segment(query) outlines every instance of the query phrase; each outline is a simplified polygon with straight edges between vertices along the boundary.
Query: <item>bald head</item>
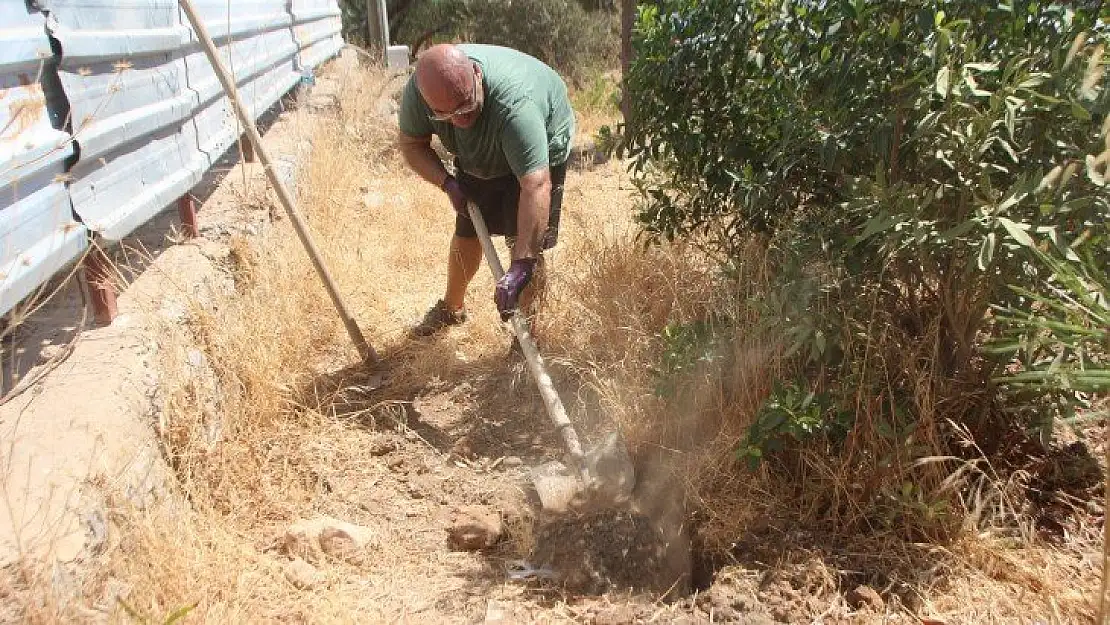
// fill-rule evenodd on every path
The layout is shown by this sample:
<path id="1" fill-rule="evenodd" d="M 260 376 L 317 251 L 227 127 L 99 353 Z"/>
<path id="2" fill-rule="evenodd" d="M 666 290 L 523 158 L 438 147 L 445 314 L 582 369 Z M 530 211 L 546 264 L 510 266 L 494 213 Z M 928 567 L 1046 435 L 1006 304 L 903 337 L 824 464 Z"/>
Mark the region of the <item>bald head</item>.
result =
<path id="1" fill-rule="evenodd" d="M 416 86 L 429 106 L 437 113 L 449 113 L 474 102 L 481 102 L 482 93 L 476 93 L 476 71 L 476 64 L 459 48 L 450 44 L 440 44 L 430 48 L 421 55 L 417 61 L 415 71 Z M 458 125 L 457 121 L 465 120 L 451 120 Z"/>
<path id="2" fill-rule="evenodd" d="M 473 90 L 473 75 L 472 62 L 458 47 L 448 44 L 441 44 L 429 48 L 417 61 L 415 71 L 417 86 L 429 105 L 438 110 L 451 110 L 460 103 L 471 97 Z"/>

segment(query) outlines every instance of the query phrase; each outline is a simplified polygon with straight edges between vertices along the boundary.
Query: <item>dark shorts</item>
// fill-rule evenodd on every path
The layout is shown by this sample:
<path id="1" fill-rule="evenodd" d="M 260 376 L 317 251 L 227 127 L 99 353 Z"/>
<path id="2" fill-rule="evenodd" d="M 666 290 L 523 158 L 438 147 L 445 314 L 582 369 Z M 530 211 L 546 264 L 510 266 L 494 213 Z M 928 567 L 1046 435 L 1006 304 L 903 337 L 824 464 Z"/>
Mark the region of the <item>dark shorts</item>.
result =
<path id="1" fill-rule="evenodd" d="M 520 187 L 518 179 L 512 175 L 487 180 L 474 177 L 467 174 L 460 169 L 455 176 L 466 197 L 477 205 L 491 235 L 499 235 L 515 239 L 517 226 L 517 216 Z M 566 164 L 550 167 L 551 186 L 551 200 L 548 227 L 542 249 L 552 249 L 557 243 L 566 170 Z M 457 215 L 454 235 L 464 238 L 477 238 L 477 233 L 470 219 Z"/>

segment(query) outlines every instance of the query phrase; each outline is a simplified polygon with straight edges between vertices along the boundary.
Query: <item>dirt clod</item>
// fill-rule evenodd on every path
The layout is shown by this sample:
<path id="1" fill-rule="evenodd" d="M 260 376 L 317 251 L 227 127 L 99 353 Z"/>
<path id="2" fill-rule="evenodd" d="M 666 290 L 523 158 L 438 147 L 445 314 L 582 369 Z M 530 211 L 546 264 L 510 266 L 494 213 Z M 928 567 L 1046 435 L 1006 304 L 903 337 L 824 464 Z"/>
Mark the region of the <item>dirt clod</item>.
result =
<path id="1" fill-rule="evenodd" d="M 462 459 L 470 459 L 474 457 L 473 444 L 467 436 L 462 436 L 454 443 L 450 451 L 451 454 L 456 457 Z"/>
<path id="2" fill-rule="evenodd" d="M 578 515 L 565 515 L 545 523 L 538 528 L 530 561 L 534 566 L 550 568 L 568 591 L 586 594 L 599 594 L 611 590 L 637 589 L 659 592 L 682 586 L 688 576 L 688 559 L 675 557 L 674 550 L 683 548 L 678 541 L 667 539 L 662 531 L 647 517 L 625 508 L 619 508 Z"/>
<path id="3" fill-rule="evenodd" d="M 377 438 L 370 443 L 368 451 L 373 456 L 383 456 L 393 452 L 397 449 L 396 442 L 388 438 Z"/>
<path id="4" fill-rule="evenodd" d="M 364 561 L 368 550 L 374 543 L 374 534 L 372 529 L 329 517 L 324 516 L 300 521 L 290 527 L 283 539 L 283 551 L 288 554 L 312 561 L 319 559 L 322 554 L 358 565 Z"/>
<path id="5" fill-rule="evenodd" d="M 457 511 L 448 530 L 448 544 L 453 550 L 474 551 L 490 548 L 503 538 L 503 526 L 500 514 L 488 508 L 477 506 L 467 506 Z"/>
<path id="6" fill-rule="evenodd" d="M 847 602 L 855 609 L 871 609 L 877 611 L 882 611 L 885 607 L 885 602 L 876 590 L 867 585 L 859 585 L 847 594 Z"/>

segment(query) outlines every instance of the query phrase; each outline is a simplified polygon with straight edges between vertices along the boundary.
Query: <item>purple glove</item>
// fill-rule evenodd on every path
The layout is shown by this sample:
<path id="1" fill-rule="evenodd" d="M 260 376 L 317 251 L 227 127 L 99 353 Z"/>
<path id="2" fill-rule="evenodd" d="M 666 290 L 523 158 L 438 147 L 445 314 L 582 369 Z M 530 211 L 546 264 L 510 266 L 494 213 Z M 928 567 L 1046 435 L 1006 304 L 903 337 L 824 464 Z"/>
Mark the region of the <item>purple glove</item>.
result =
<path id="1" fill-rule="evenodd" d="M 467 203 L 467 199 L 456 179 L 452 176 L 448 176 L 443 183 L 441 188 L 448 196 L 455 211 L 460 215 L 469 219 Z"/>
<path id="2" fill-rule="evenodd" d="M 517 308 L 520 295 L 531 279 L 536 262 L 535 258 L 523 259 L 513 260 L 508 271 L 497 281 L 495 292 L 495 302 L 501 315 L 502 321 L 507 321 L 511 318 L 513 311 Z"/>

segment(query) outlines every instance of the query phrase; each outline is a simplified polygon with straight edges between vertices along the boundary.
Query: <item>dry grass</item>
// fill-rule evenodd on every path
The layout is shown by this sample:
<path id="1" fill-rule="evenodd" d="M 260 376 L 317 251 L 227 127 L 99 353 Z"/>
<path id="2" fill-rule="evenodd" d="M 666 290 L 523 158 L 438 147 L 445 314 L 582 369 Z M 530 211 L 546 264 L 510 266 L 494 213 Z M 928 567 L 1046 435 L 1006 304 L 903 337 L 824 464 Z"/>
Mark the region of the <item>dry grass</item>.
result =
<path id="1" fill-rule="evenodd" d="M 299 173 L 299 201 L 321 250 L 367 337 L 391 365 L 389 386 L 377 392 L 363 388 L 369 372 L 348 366 L 357 356 L 289 226 L 283 219 L 258 239 L 232 239 L 228 267 L 238 282 L 237 296 L 215 308 L 196 306 L 188 333 L 168 328 L 163 349 L 166 399 L 160 434 L 190 507 L 141 513 L 119 508 L 116 520 L 123 538 L 111 557 L 112 588 L 100 588 L 155 621 L 194 603 L 189 622 L 438 622 L 482 618 L 489 597 L 512 603 L 536 620 L 559 622 L 584 619 L 580 608 L 508 585 L 483 557 L 446 551 L 432 503 L 402 497 L 396 476 L 370 450 L 384 430 L 395 429 L 422 450 L 417 434 L 405 427 L 413 403 L 428 394 L 473 384 L 478 414 L 510 401 L 500 383 L 509 336 L 494 314 L 491 279 L 482 271 L 470 291 L 471 322 L 426 344 L 413 344 L 404 333 L 439 296 L 452 216 L 439 193 L 404 170 L 388 145 L 393 132 L 380 114 L 399 81 L 374 70 L 338 72 L 340 109 L 322 117 L 296 112 L 290 130 L 312 148 Z M 697 523 L 699 547 L 721 568 L 720 581 L 795 620 L 847 613 L 843 596 L 851 583 L 870 583 L 919 614 L 953 619 L 948 622 L 1020 622 L 1032 615 L 1058 622 L 1085 622 L 1091 616 L 1097 528 L 1057 549 L 988 532 L 962 532 L 944 545 L 903 541 L 896 526 L 860 534 L 859 511 L 834 505 L 857 497 L 859 459 L 802 451 L 795 474 L 777 476 L 766 466 L 752 474 L 737 470 L 732 455 L 775 378 L 787 374 L 776 337 L 763 334 L 745 302 L 767 282 L 767 270 L 758 247 L 752 246 L 739 280 L 723 284 L 696 245 L 644 248 L 635 241 L 630 190 L 619 163 L 568 175 L 563 234 L 552 258 L 553 276 L 537 332 L 573 411 L 588 435 L 619 426 L 643 464 L 642 489 L 663 504 L 654 512 Z M 327 581 L 312 590 L 295 590 L 282 575 L 287 558 L 274 545 L 290 522 L 320 512 L 371 527 L 376 537 L 373 562 L 358 564 L 319 562 Z M 730 320 L 731 334 L 710 360 L 679 375 L 676 395 L 665 399 L 656 392 L 664 326 L 708 319 L 713 313 Z M 501 501 L 497 475 L 445 464 L 431 467 L 455 502 Z M 191 345 L 200 345 L 214 374 L 199 377 L 188 365 Z M 838 515 L 848 532 L 813 533 L 803 525 Z M 528 524 L 511 526 L 518 551 L 528 544 Z M 543 419 L 528 422 L 524 409 L 506 408 L 524 427 L 543 428 Z M 860 431 L 856 454 L 867 454 L 872 433 Z M 919 399 L 928 403 L 932 387 L 924 371 Z M 117 606 L 112 619 L 127 620 Z"/>

